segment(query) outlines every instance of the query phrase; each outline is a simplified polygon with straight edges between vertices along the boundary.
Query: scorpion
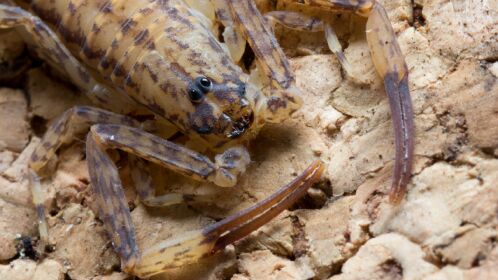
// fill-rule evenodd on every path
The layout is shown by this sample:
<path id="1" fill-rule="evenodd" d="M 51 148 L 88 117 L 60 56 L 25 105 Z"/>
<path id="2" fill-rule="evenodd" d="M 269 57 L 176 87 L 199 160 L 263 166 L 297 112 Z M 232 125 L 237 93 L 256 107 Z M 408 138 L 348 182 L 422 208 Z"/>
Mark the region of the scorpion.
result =
<path id="1" fill-rule="evenodd" d="M 211 255 L 252 232 L 289 207 L 306 193 L 307 189 L 319 180 L 324 167 L 320 161 L 315 161 L 302 174 L 267 198 L 248 208 L 211 225 L 159 243 L 143 252 L 138 251 L 133 225 L 117 168 L 108 151 L 117 149 L 128 153 L 134 164 L 132 177 L 141 201 L 148 206 L 164 206 L 188 201 L 188 196 L 173 193 L 156 196 L 144 161 L 149 161 L 186 176 L 222 187 L 233 187 L 251 159 L 244 145 L 254 137 L 266 122 L 277 123 L 284 121 L 303 103 L 288 61 L 273 33 L 273 25 L 277 23 L 289 28 L 311 32 L 324 31 L 328 44 L 346 72 L 351 70 L 335 33 L 328 22 L 301 13 L 285 11 L 273 11 L 263 15 L 253 1 L 228 0 L 18 0 L 0 3 L 0 28 L 17 28 L 30 48 L 83 92 L 95 103 L 95 107 L 77 106 L 70 109 L 49 126 L 40 144 L 30 157 L 28 174 L 39 223 L 40 240 L 49 242 L 40 180 L 43 168 L 63 144 L 70 142 L 76 133 L 86 133 L 86 155 L 92 191 L 98 207 L 98 212 L 125 272 L 141 277 L 148 277 L 168 269 L 185 265 Z M 350 12 L 367 18 L 366 36 L 375 68 L 383 79 L 391 110 L 395 134 L 395 155 L 390 200 L 394 205 L 403 199 L 411 174 L 413 147 L 413 115 L 408 86 L 408 70 L 390 22 L 382 5 L 374 0 L 294 0 L 295 4 L 319 8 L 332 12 Z M 184 135 L 207 146 L 215 159 L 174 142 L 174 137 L 155 134 L 145 122 L 133 117 L 138 112 L 146 112 L 173 125 Z M 242 70 L 241 60 L 246 48 L 250 48 L 255 55 L 256 67 L 252 74 Z M 222 31 L 214 29 L 215 23 L 223 27 Z"/>

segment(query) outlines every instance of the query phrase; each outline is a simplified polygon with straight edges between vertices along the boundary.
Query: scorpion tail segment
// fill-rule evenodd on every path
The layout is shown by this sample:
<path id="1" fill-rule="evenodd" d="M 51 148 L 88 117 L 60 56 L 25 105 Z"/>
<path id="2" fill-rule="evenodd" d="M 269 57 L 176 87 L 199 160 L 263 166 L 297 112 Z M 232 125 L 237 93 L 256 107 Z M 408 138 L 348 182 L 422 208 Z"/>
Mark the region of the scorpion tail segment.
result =
<path id="1" fill-rule="evenodd" d="M 323 171 L 324 167 L 321 161 L 315 161 L 299 176 L 266 199 L 240 212 L 226 218 L 208 227 L 203 230 L 204 235 L 210 238 L 217 239 L 211 253 L 214 253 L 228 245 L 246 236 L 268 222 L 280 213 L 294 204 L 298 199 L 302 197 L 311 186 L 319 180 Z"/>
<path id="2" fill-rule="evenodd" d="M 306 193 L 307 189 L 314 183 L 318 181 L 324 168 L 321 162 L 316 161 L 302 174 L 293 181 L 280 189 L 275 193 L 269 197 L 253 206 L 220 221 L 202 230 L 188 232 L 180 237 L 167 240 L 160 243 L 144 252 L 140 261 L 134 268 L 133 272 L 140 277 L 149 277 L 167 269 L 178 267 L 194 262 L 201 258 L 209 256 L 224 248 L 225 246 L 238 240 L 244 237 L 264 224 L 290 206 Z"/>
<path id="3" fill-rule="evenodd" d="M 384 9 L 380 4 L 376 3 L 367 21 L 367 39 L 375 66 L 380 76 L 384 79 L 385 87 L 389 99 L 395 134 L 396 150 L 394 171 L 392 188 L 390 194 L 390 201 L 395 204 L 400 202 L 403 198 L 406 191 L 406 186 L 410 179 L 414 144 L 413 140 L 414 136 L 413 111 L 408 85 L 408 71 L 394 32 Z"/>

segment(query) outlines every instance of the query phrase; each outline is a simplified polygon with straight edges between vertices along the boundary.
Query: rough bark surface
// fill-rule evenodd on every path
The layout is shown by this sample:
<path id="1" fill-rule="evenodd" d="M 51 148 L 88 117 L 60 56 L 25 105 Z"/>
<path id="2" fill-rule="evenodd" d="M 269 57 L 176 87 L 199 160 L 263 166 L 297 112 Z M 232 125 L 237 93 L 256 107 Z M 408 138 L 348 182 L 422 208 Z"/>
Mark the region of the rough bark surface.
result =
<path id="1" fill-rule="evenodd" d="M 322 11 L 306 11 L 317 16 L 325 16 L 333 23 L 356 74 L 353 79 L 346 77 L 335 57 L 327 51 L 323 33 L 305 33 L 276 28 L 277 36 L 289 57 L 305 101 L 303 108 L 284 124 L 266 126 L 250 147 L 253 162 L 236 187 L 229 190 L 197 182 L 154 168 L 155 182 L 165 192 L 172 191 L 205 196 L 205 202 L 154 209 L 143 207 L 130 187 L 126 189 L 140 248 L 146 248 L 159 241 L 206 225 L 257 202 L 291 180 L 316 158 L 321 158 L 327 165 L 323 183 L 316 186 L 298 204 L 246 238 L 213 257 L 185 267 L 169 271 L 153 279 L 413 279 L 498 279 L 498 1 L 400 0 L 390 1 L 384 0 L 410 71 L 410 89 L 414 107 L 416 128 L 414 174 L 405 200 L 397 208 L 389 204 L 387 194 L 390 185 L 394 155 L 394 140 L 388 103 L 382 84 L 373 67 L 365 37 L 365 19 L 350 15 L 332 16 Z M 130 278 L 119 270 L 119 261 L 94 210 L 84 152 L 83 137 L 62 149 L 48 168 L 52 175 L 43 181 L 53 249 L 42 261 L 24 258 L 18 241 L 20 234 L 37 244 L 36 220 L 25 175 L 27 160 L 50 121 L 75 104 L 89 104 L 88 100 L 70 86 L 56 79 L 37 63 L 19 66 L 19 57 L 25 55 L 23 44 L 15 32 L 2 30 L 0 36 L 0 69 L 10 69 L 9 76 L 0 74 L 0 279 L 76 279 L 122 280 Z M 259 1 L 262 10 L 284 9 L 301 10 L 289 1 Z M 128 168 L 125 161 L 121 170 L 126 183 Z"/>

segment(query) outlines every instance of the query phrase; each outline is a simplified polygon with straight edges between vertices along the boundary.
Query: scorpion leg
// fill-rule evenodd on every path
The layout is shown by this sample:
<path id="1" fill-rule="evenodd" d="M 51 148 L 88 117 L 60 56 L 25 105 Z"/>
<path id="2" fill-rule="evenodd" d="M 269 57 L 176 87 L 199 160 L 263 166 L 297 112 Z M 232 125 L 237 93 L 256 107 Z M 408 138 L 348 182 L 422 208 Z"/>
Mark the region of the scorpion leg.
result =
<path id="1" fill-rule="evenodd" d="M 215 8 L 216 18 L 222 23 L 224 27 L 223 36 L 224 42 L 227 46 L 232 58 L 235 63 L 238 63 L 241 59 L 244 53 L 246 45 L 246 41 L 240 32 L 236 27 L 230 12 L 227 0 L 211 0 L 211 1 Z"/>
<path id="2" fill-rule="evenodd" d="M 118 112 L 131 112 L 135 110 L 136 104 L 132 101 L 110 91 L 96 81 L 85 67 L 73 56 L 56 35 L 41 19 L 18 7 L 0 4 L 0 29 L 7 28 L 22 28 L 27 32 L 20 32 L 24 37 L 25 42 L 28 43 L 30 49 L 34 50 L 48 63 L 61 74 L 67 76 L 73 84 L 77 86 L 79 90 L 87 95 L 92 102 L 100 107 L 106 108 Z"/>
<path id="3" fill-rule="evenodd" d="M 39 221 L 39 226 L 40 238 L 44 244 L 48 244 L 48 229 L 45 212 L 43 204 L 43 197 L 40 182 L 40 174 L 43 168 L 54 155 L 60 146 L 73 140 L 75 134 L 82 133 L 88 130 L 90 126 L 97 123 L 104 124 L 119 124 L 136 127 L 141 126 L 138 122 L 131 118 L 93 107 L 77 106 L 67 111 L 49 127 L 40 144 L 34 151 L 29 160 L 29 175 L 31 184 L 33 198 L 33 202 L 37 210 L 37 214 Z M 198 162 L 197 173 L 192 174 L 192 171 L 185 167 L 185 163 L 169 160 L 171 169 L 175 169 L 184 174 L 202 180 L 208 180 L 220 186 L 231 186 L 235 185 L 238 175 L 245 170 L 245 166 L 249 163 L 249 156 L 246 151 L 240 148 L 233 148 L 216 157 L 216 163 L 212 163 L 209 159 L 201 155 L 180 147 L 173 145 L 172 149 L 180 150 Z M 153 198 L 146 193 L 144 201 L 153 204 L 160 204 L 175 203 L 180 197 L 174 194 Z M 217 172 L 211 172 L 207 178 L 204 173 L 215 170 Z M 134 178 L 138 180 L 139 176 Z M 167 157 L 162 160 L 166 161 Z"/>
<path id="4" fill-rule="evenodd" d="M 367 40 L 376 70 L 383 79 L 385 87 L 389 100 L 395 133 L 395 145 L 396 149 L 392 184 L 390 192 L 390 202 L 399 203 L 404 197 L 411 175 L 414 141 L 414 134 L 413 113 L 408 84 L 408 72 L 404 57 L 397 42 L 396 37 L 383 6 L 374 0 L 303 0 L 296 1 L 296 3 L 323 8 L 330 11 L 352 12 L 368 18 L 366 30 Z M 329 45 L 333 51 L 340 46 L 334 35 L 327 31 L 327 26 L 325 29 Z"/>
<path id="5" fill-rule="evenodd" d="M 337 57 L 343 69 L 349 77 L 353 77 L 352 67 L 344 55 L 342 47 L 335 32 L 330 24 L 323 21 L 317 18 L 308 16 L 297 12 L 285 11 L 272 11 L 265 14 L 265 16 L 272 25 L 278 23 L 288 28 L 301 31 L 312 32 L 324 31 L 329 48 Z"/>
<path id="6" fill-rule="evenodd" d="M 124 270 L 140 277 L 148 277 L 170 268 L 178 267 L 196 261 L 200 258 L 213 254 L 227 245 L 245 236 L 270 220 L 292 204 L 303 195 L 310 186 L 319 179 L 323 168 L 320 162 L 315 162 L 303 174 L 268 198 L 247 209 L 210 226 L 202 230 L 191 231 L 178 238 L 166 240 L 139 254 L 135 240 L 134 231 L 128 207 L 124 195 L 116 166 L 104 151 L 110 148 L 119 149 L 176 171 L 183 174 L 217 183 L 219 175 L 226 176 L 227 168 L 238 165 L 236 161 L 245 161 L 242 153 L 235 150 L 225 152 L 226 156 L 222 159 L 217 158 L 217 162 L 222 161 L 221 168 L 212 163 L 205 157 L 161 138 L 135 128 L 119 125 L 93 125 L 87 139 L 87 157 L 91 179 L 104 222 L 109 225 L 109 230 L 116 250 L 122 258 Z"/>
<path id="7" fill-rule="evenodd" d="M 61 117 L 51 124 L 43 137 L 39 146 L 34 151 L 29 160 L 29 175 L 31 183 L 33 202 L 36 208 L 39 221 L 39 226 L 40 238 L 46 244 L 48 244 L 48 228 L 45 217 L 45 212 L 43 204 L 43 197 L 41 189 L 39 174 L 42 169 L 55 154 L 58 148 L 63 144 L 71 141 L 74 134 L 86 132 L 93 123 L 110 123 L 123 124 L 135 126 L 140 124 L 132 119 L 127 117 L 103 110 L 91 107 L 82 106 L 78 106 L 70 109 L 64 113 Z"/>
<path id="8" fill-rule="evenodd" d="M 52 65 L 61 70 L 69 76 L 76 86 L 84 91 L 90 91 L 94 85 L 94 81 L 87 71 L 72 55 L 62 43 L 53 31 L 39 18 L 32 15 L 28 12 L 18 7 L 13 7 L 8 5 L 0 4 L 0 28 L 10 28 L 23 27 L 31 37 L 25 38 L 28 43 L 33 43 L 29 46 L 34 49 L 48 61 Z"/>
<path id="9" fill-rule="evenodd" d="M 150 176 L 150 172 L 146 162 L 142 159 L 131 154 L 130 153 L 129 158 L 130 166 L 132 166 L 131 174 L 135 187 L 140 198 L 143 203 L 148 206 L 153 207 L 160 207 L 172 205 L 181 203 L 185 201 L 184 195 L 176 193 L 172 193 L 159 196 L 155 196 L 155 188 L 152 183 L 152 177 Z"/>
<path id="10" fill-rule="evenodd" d="M 302 102 L 300 95 L 300 91 L 295 84 L 295 79 L 293 75 L 288 61 L 283 51 L 280 47 L 270 27 L 269 27 L 253 1 L 226 0 L 235 24 L 237 28 L 242 34 L 255 54 L 258 67 L 262 74 L 270 81 L 269 86 L 269 92 L 262 113 L 267 122 L 280 122 L 284 120 L 301 106 Z"/>

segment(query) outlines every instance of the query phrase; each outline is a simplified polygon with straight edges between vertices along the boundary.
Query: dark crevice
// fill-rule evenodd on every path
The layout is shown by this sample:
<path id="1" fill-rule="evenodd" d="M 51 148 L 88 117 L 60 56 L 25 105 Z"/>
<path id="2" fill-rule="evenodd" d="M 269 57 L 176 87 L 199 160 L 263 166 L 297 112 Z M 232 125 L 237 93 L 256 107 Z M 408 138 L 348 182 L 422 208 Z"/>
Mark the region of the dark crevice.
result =
<path id="1" fill-rule="evenodd" d="M 385 275 L 388 279 L 403 279 L 403 269 L 401 265 L 394 259 L 390 259 L 381 264 L 380 266 Z"/>
<path id="2" fill-rule="evenodd" d="M 484 59 L 485 62 L 491 64 L 497 62 L 498 62 L 498 55 L 494 57 L 489 57 Z"/>
<path id="3" fill-rule="evenodd" d="M 313 185 L 308 191 L 305 196 L 298 200 L 294 205 L 289 208 L 290 211 L 301 209 L 320 209 L 325 206 L 332 196 L 332 188 L 330 180 L 326 179 L 328 180 L 323 180 Z"/>
<path id="4" fill-rule="evenodd" d="M 412 0 L 413 15 L 412 22 L 412 26 L 416 28 L 419 28 L 426 25 L 426 20 L 422 13 L 423 9 L 423 6 L 419 4 L 415 3 L 415 2 L 416 1 Z"/>
<path id="5" fill-rule="evenodd" d="M 38 137 L 43 137 L 47 129 L 47 120 L 42 117 L 36 115 L 31 118 L 30 123 L 31 129 L 32 129 L 34 134 Z"/>
<path id="6" fill-rule="evenodd" d="M 79 180 L 82 184 L 89 185 L 90 181 L 89 182 L 88 178 L 78 178 L 78 182 Z"/>
<path id="7" fill-rule="evenodd" d="M 223 34 L 225 30 L 225 26 L 223 24 L 219 24 L 218 27 L 218 39 L 220 43 L 225 43 L 224 37 Z"/>
<path id="8" fill-rule="evenodd" d="M 57 208 L 59 207 L 55 208 L 56 207 L 52 208 L 49 212 L 49 215 L 53 217 L 57 216 L 61 209 Z"/>
<path id="9" fill-rule="evenodd" d="M 0 64 L 0 85 L 3 87 L 12 87 L 19 88 L 23 83 L 24 77 L 26 72 L 31 66 L 32 60 L 26 50 L 20 56 L 10 61 L 2 62 Z"/>
<path id="10" fill-rule="evenodd" d="M 498 158 L 498 154 L 496 154 L 496 149 L 498 149 L 498 147 L 484 147 L 480 149 L 483 154 L 492 158 Z"/>
<path id="11" fill-rule="evenodd" d="M 242 62 L 245 69 L 249 71 L 251 68 L 255 59 L 255 55 L 252 49 L 247 42 L 244 52 L 244 53 L 241 59 Z"/>

